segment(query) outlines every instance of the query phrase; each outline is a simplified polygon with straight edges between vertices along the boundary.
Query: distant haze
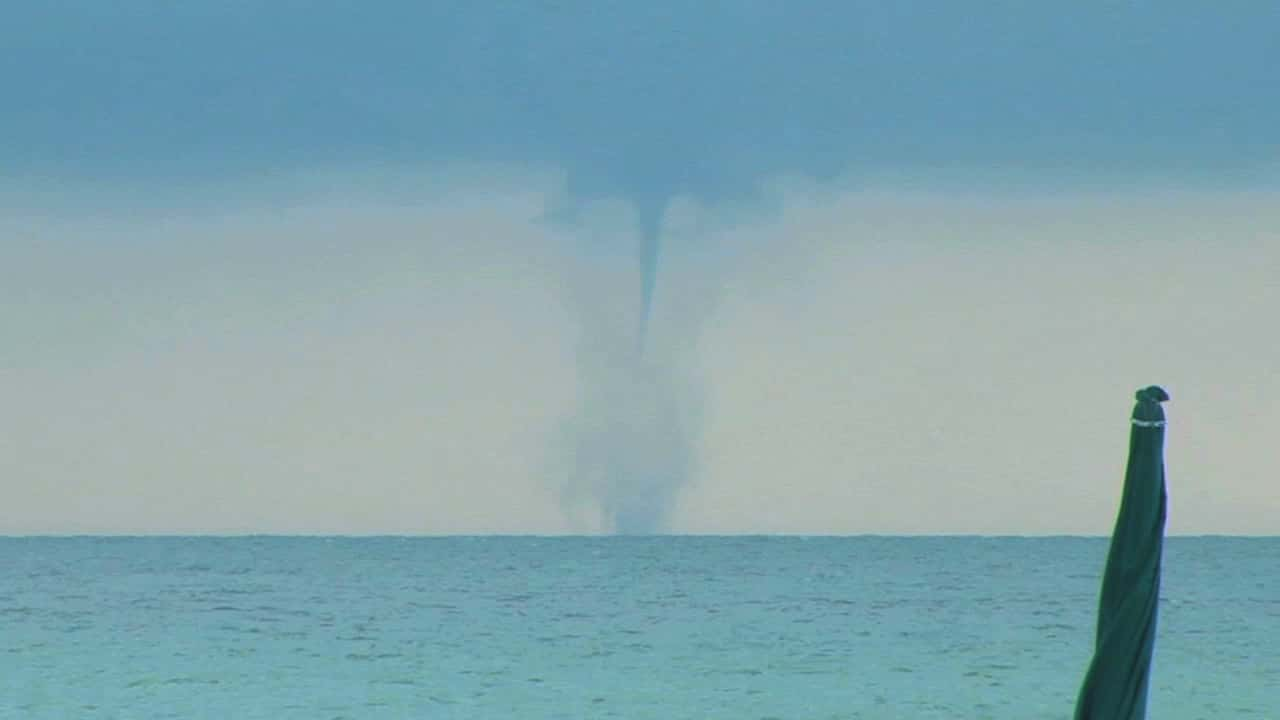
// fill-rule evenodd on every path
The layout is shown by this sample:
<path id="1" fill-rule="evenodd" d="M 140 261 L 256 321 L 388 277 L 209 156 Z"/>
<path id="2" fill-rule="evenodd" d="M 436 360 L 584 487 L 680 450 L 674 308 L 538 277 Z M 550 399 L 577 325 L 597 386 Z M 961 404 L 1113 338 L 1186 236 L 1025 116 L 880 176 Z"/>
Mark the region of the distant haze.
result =
<path id="1" fill-rule="evenodd" d="M 1155 383 L 1168 388 L 1170 524 L 1173 533 L 1280 533 L 1273 440 L 1280 432 L 1280 155 L 1280 95 L 1274 94 L 1280 9 L 1181 2 L 968 8 L 876 3 L 542 3 L 241 4 L 121 2 L 23 3 L 0 29 L 0 532 L 510 533 L 1107 533 L 1115 513 L 1134 389 Z"/>

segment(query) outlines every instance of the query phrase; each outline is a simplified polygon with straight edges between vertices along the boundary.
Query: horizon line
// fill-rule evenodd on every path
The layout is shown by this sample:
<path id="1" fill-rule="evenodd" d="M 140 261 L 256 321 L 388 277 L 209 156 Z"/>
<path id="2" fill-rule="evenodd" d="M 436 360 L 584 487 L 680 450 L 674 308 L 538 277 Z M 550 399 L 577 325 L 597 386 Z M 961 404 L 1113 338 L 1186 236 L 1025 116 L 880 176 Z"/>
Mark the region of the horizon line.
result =
<path id="1" fill-rule="evenodd" d="M 476 540 L 499 539 L 543 539 L 547 540 L 594 539 L 655 539 L 659 538 L 738 539 L 1109 539 L 1111 534 L 1059 533 L 647 533 L 625 534 L 517 533 L 286 533 L 260 532 L 218 533 L 183 533 L 167 532 L 145 533 L 68 533 L 62 532 L 0 533 L 0 540 L 53 539 L 323 539 L 363 540 L 384 539 L 419 540 L 452 539 Z M 1166 533 L 1165 538 L 1207 539 L 1212 538 L 1251 539 L 1280 539 L 1280 534 L 1220 533 Z"/>

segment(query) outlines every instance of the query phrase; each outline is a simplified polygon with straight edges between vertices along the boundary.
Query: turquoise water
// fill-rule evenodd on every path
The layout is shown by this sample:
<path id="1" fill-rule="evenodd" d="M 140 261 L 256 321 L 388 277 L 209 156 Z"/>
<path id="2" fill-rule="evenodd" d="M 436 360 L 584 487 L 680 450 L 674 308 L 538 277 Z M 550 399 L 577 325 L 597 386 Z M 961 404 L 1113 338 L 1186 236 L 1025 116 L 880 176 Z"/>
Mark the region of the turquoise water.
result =
<path id="1" fill-rule="evenodd" d="M 0 718 L 522 718 L 788 719 L 793 718 L 1069 718 L 1090 651 L 1096 593 L 1107 540 L 1067 538 L 652 538 L 237 538 L 0 538 Z M 1168 545 L 1150 708 L 1152 719 L 1274 718 L 1280 709 L 1280 539 L 1171 538 Z"/>

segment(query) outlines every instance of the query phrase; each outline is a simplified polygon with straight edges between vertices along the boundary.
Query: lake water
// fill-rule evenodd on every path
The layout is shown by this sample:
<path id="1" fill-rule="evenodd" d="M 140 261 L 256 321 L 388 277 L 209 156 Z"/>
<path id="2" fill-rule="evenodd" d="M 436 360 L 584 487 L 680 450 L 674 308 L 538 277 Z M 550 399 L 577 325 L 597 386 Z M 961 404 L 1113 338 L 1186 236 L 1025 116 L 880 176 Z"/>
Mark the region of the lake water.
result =
<path id="1" fill-rule="evenodd" d="M 0 718 L 274 718 L 516 718 L 757 719 L 1068 718 L 1090 654 L 1097 592 L 1108 540 L 1100 538 L 881 538 L 683 537 L 549 538 L 251 538 L 0 538 Z M 1163 594 L 1149 709 L 1152 720 L 1280 718 L 1280 539 L 1170 538 L 1166 544 Z"/>

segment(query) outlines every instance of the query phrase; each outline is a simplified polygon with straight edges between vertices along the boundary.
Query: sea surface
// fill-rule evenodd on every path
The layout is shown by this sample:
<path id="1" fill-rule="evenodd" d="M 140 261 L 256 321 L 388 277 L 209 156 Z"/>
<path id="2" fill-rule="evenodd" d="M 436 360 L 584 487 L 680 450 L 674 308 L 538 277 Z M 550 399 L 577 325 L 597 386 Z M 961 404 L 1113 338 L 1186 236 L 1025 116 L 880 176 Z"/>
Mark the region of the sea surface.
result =
<path id="1" fill-rule="evenodd" d="M 0 719 L 138 718 L 299 719 L 429 718 L 878 719 L 1068 719 L 1090 655 L 1097 593 L 1107 545 L 1105 538 L 674 537 L 248 538 L 0 538 Z M 1169 538 L 1148 717 L 1163 720 L 1280 717 L 1280 539 L 1178 538 Z"/>

